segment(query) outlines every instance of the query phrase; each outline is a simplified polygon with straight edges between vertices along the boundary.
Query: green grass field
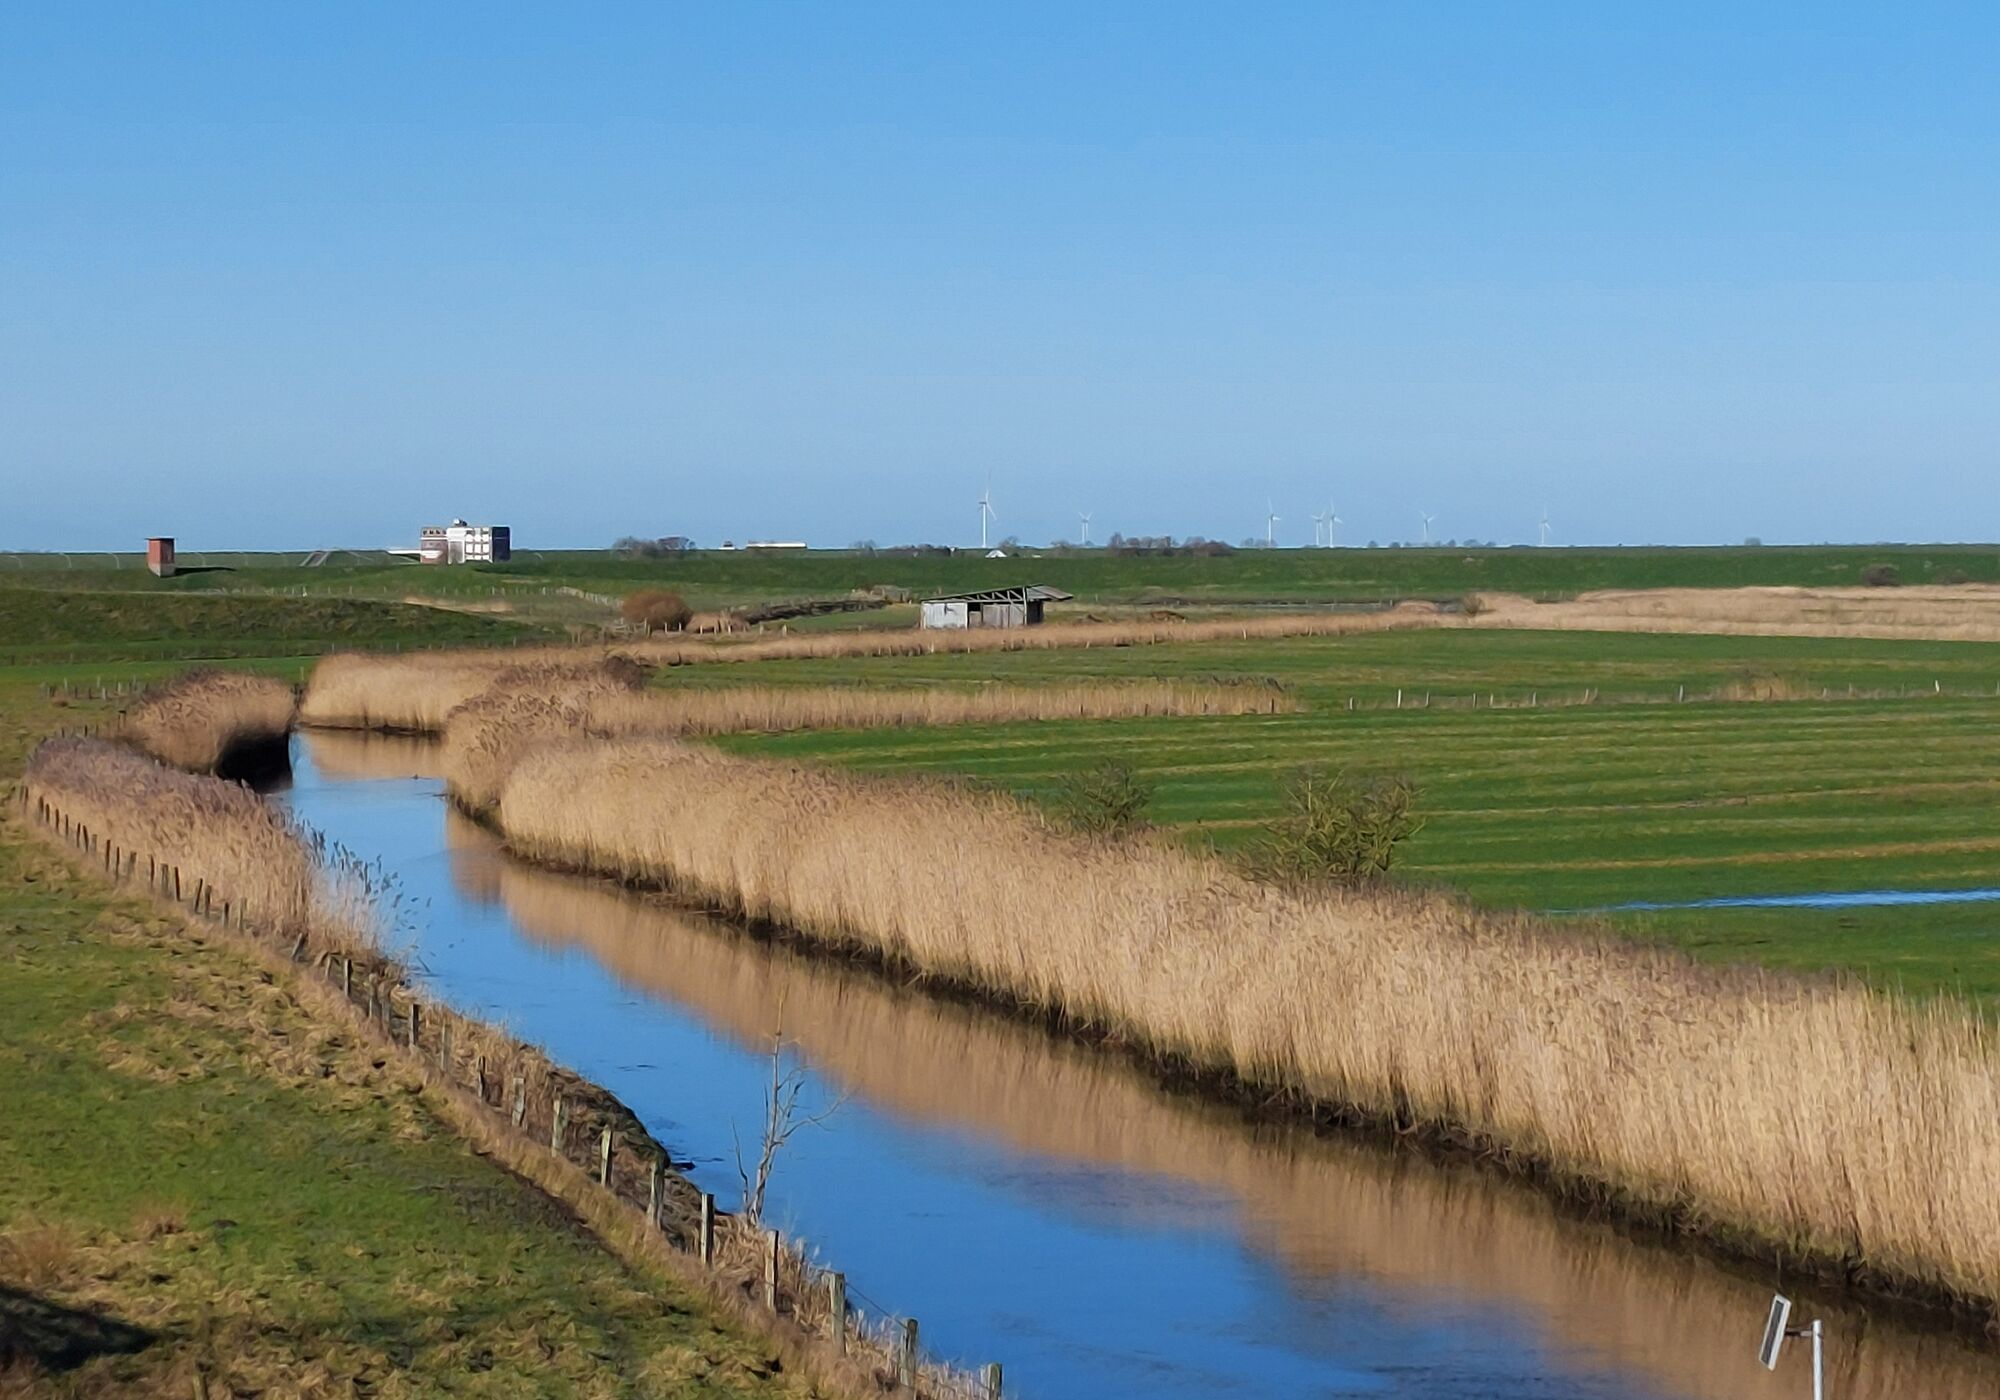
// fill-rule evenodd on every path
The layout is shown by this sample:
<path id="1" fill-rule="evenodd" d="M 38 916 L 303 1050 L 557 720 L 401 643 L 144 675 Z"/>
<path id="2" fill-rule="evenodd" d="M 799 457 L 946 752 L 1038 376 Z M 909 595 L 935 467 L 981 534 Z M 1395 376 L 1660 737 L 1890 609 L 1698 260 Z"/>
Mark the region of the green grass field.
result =
<path id="1" fill-rule="evenodd" d="M 248 594 L 164 591 L 171 581 L 154 580 L 161 591 L 121 591 L 0 585 L 0 665 L 104 663 L 114 661 L 191 661 L 253 657 L 314 655 L 343 648 L 503 645 L 525 636 L 539 641 L 552 634 L 507 620 L 432 607 L 362 598 L 283 597 Z"/>
<path id="2" fill-rule="evenodd" d="M 76 589 L 122 589 L 174 593 L 298 589 L 329 595 L 510 600 L 527 610 L 587 614 L 587 605 L 548 590 L 563 588 L 613 595 L 653 586 L 678 588 L 700 609 L 777 598 L 836 595 L 882 583 L 925 593 L 1025 582 L 1046 582 L 1076 593 L 1085 605 L 1300 603 L 1413 597 L 1454 598 L 1470 590 L 1500 590 L 1550 598 L 1598 588 L 1855 585 L 1870 565 L 1892 563 L 1905 583 L 2000 581 L 2000 548 L 1971 545 L 1812 547 L 1486 549 L 1467 547 L 1242 550 L 1215 558 L 1116 555 L 1104 550 L 1033 551 L 1008 560 L 988 560 L 971 551 L 948 557 L 822 550 L 787 552 L 704 550 L 664 560 L 626 560 L 606 550 L 520 551 L 510 565 L 428 568 L 367 553 L 337 556 L 321 568 L 300 568 L 300 554 L 183 556 L 213 561 L 205 571 L 157 581 L 145 573 L 138 555 L 0 556 L 0 581 Z"/>
<path id="3" fill-rule="evenodd" d="M 1306 762 L 1405 772 L 1420 783 L 1426 827 L 1405 846 L 1401 878 L 1454 888 L 1492 906 L 1581 911 L 1629 902 L 1891 888 L 1944 889 L 2000 884 L 2000 833 L 1990 816 L 2000 774 L 2000 645 L 1479 631 L 1434 631 L 1237 644 L 758 664 L 670 671 L 661 683 L 960 683 L 972 678 L 1030 682 L 1145 675 L 1278 681 L 1303 699 L 1303 712 L 1277 716 L 1025 724 L 989 729 L 859 731 L 733 738 L 730 747 L 889 771 L 965 773 L 1030 796 L 1049 793 L 1062 774 L 1108 758 L 1132 764 L 1157 784 L 1152 818 L 1229 848 L 1251 839 L 1277 808 L 1282 775 Z M 2000 903 L 1841 911 L 1721 909 L 1612 917 L 1619 926 L 1703 951 L 1805 968 L 1854 967 L 1887 984 L 2000 995 Z M 1736 682 L 1774 679 L 1832 700 L 1665 703 Z M 1592 688 L 1609 697 L 1651 695 L 1658 703 L 1555 704 Z M 1943 695 L 1847 699 L 1848 686 L 1861 693 L 1941 688 Z"/>
<path id="4" fill-rule="evenodd" d="M 367 1394 L 761 1396 L 810 1393 L 776 1370 L 770 1350 L 687 1287 L 625 1267 L 565 1208 L 470 1147 L 439 1115 L 416 1076 L 347 1030 L 313 1016 L 253 957 L 136 899 L 117 896 L 28 836 L 11 814 L 0 821 L 0 1172 L 0 1392 L 11 1395 Z M 106 712 L 91 702 L 57 710 L 14 671 L 0 671 L 0 783 L 10 789 L 35 735 Z"/>

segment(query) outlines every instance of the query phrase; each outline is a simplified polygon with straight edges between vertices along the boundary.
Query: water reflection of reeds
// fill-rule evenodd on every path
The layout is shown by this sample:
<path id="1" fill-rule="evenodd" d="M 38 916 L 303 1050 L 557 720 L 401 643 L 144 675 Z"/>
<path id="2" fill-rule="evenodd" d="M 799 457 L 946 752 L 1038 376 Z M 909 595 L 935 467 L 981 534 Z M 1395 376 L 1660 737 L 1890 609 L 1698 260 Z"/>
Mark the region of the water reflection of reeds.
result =
<path id="1" fill-rule="evenodd" d="M 752 1050 L 763 1046 L 781 1004 L 786 1033 L 822 1073 L 882 1108 L 922 1121 L 972 1129 L 1023 1151 L 1155 1177 L 1163 1210 L 1192 1209 L 1170 1184 L 1189 1181 L 1232 1202 L 1238 1229 L 1254 1249 L 1281 1263 L 1303 1294 L 1359 1279 L 1409 1303 L 1438 1298 L 1499 1306 L 1534 1319 L 1553 1342 L 1584 1362 L 1640 1371 L 1673 1391 L 1706 1398 L 1777 1392 L 1787 1381 L 1762 1372 L 1752 1353 L 1770 1288 L 1690 1253 L 1634 1241 L 1610 1227 L 1568 1217 L 1539 1193 L 1464 1167 L 1243 1120 L 1236 1112 L 1167 1093 L 1112 1058 L 978 1010 L 888 986 L 867 973 L 750 940 L 713 921 L 590 883 L 497 859 L 489 834 L 454 816 L 451 837 L 470 890 L 501 901 L 526 935 L 550 947 L 582 948 L 629 986 L 690 1007 Z M 1855 1311 L 1819 1307 L 1830 1320 L 1829 1367 L 1845 1397 L 1988 1397 L 2000 1391 L 2000 1362 L 1955 1338 L 1905 1330 Z"/>

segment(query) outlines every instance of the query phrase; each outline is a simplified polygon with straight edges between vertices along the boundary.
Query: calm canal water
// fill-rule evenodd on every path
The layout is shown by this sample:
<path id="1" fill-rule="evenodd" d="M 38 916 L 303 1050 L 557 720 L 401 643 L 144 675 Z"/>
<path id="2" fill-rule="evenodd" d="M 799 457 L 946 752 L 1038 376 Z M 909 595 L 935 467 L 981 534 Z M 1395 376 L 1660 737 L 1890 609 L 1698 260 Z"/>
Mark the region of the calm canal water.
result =
<path id="1" fill-rule="evenodd" d="M 774 1028 L 810 1072 L 809 1107 L 841 1101 L 825 1126 L 801 1132 L 781 1156 L 767 1215 L 844 1270 L 860 1296 L 919 1319 L 931 1348 L 968 1363 L 1003 1361 L 1010 1393 L 1043 1400 L 1119 1397 L 1479 1397 L 1483 1400 L 1796 1396 L 1807 1392 L 1800 1353 L 1767 1374 L 1752 1355 L 1772 1284 L 1557 1213 L 1535 1193 L 1460 1167 L 1266 1125 L 1159 1091 L 1135 1070 L 976 1009 L 949 1005 L 744 937 L 722 924 L 599 884 L 545 873 L 506 859 L 488 834 L 449 811 L 428 744 L 376 737 L 317 735 L 299 741 L 289 803 L 303 821 L 397 877 L 411 921 L 409 956 L 439 998 L 508 1026 L 619 1095 L 725 1205 L 738 1198 L 731 1135 L 755 1136 Z M 1832 1395 L 1990 1397 L 2000 1393 L 2000 1364 L 1959 1342 L 1826 1306 Z"/>

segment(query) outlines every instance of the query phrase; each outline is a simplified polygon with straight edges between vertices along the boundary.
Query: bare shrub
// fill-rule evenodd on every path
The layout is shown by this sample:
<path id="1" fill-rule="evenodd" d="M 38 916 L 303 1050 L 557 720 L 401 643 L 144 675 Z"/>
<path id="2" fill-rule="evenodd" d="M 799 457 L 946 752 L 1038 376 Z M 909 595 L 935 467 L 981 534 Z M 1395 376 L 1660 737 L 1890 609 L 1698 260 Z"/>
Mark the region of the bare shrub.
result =
<path id="1" fill-rule="evenodd" d="M 1145 811 L 1153 795 L 1153 785 L 1125 763 L 1109 760 L 1065 777 L 1059 784 L 1052 805 L 1059 820 L 1072 829 L 1084 833 L 1103 835 L 1127 834 L 1143 825 Z"/>
<path id="2" fill-rule="evenodd" d="M 626 596 L 620 604 L 620 612 L 626 621 L 640 628 L 648 635 L 658 632 L 676 632 L 686 629 L 694 611 L 678 593 L 666 590 L 643 590 Z"/>
<path id="3" fill-rule="evenodd" d="M 1901 582 L 1900 573 L 1896 566 L 1889 564 L 1876 564 L 1865 568 L 1859 578 L 1866 587 L 1881 588 L 1898 586 Z"/>
<path id="4" fill-rule="evenodd" d="M 802 1064 L 786 1062 L 781 1007 L 779 1028 L 771 1033 L 770 1076 L 766 1089 L 758 1152 L 754 1165 L 745 1163 L 741 1141 L 734 1141 L 736 1167 L 742 1187 L 741 1218 L 750 1227 L 761 1223 L 770 1180 L 780 1151 L 799 1130 L 825 1123 L 842 1105 L 845 1099 L 837 1099 L 817 1111 L 808 1111 L 800 1104 L 808 1079 Z"/>
<path id="5" fill-rule="evenodd" d="M 1381 879 L 1390 871 L 1397 845 L 1422 829 L 1415 811 L 1416 786 L 1406 777 L 1309 766 L 1293 771 L 1283 788 L 1283 812 L 1250 854 L 1249 867 L 1262 878 L 1284 883 L 1358 885 Z"/>

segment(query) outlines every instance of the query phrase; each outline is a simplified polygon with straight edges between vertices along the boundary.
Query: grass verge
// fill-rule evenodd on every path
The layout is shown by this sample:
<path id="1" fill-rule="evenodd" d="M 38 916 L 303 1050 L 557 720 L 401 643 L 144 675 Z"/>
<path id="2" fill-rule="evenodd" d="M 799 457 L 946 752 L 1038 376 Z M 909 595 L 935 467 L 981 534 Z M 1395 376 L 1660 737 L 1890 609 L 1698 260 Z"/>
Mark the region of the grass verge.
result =
<path id="1" fill-rule="evenodd" d="M 208 1394 L 770 1395 L 811 1393 L 775 1350 L 696 1287 L 618 1259 L 587 1221 L 455 1131 L 448 1107 L 417 1073 L 359 1032 L 317 1014 L 288 976 L 242 946 L 137 899 L 116 896 L 26 834 L 12 813 L 0 825 L 0 1120 L 0 1330 L 15 1351 L 0 1390 L 19 1394 L 191 1396 L 200 1376 Z M 16 776 L 27 739 L 57 718 L 18 688 L 0 687 L 0 774 Z"/>

